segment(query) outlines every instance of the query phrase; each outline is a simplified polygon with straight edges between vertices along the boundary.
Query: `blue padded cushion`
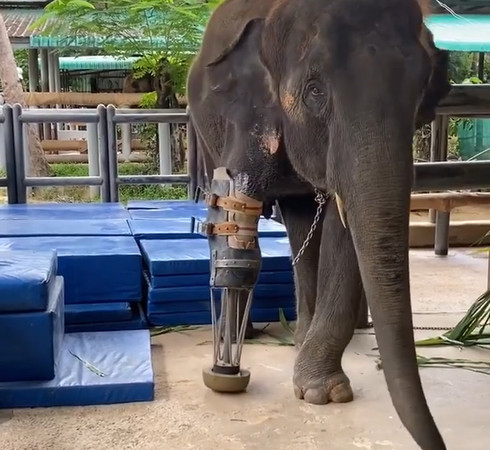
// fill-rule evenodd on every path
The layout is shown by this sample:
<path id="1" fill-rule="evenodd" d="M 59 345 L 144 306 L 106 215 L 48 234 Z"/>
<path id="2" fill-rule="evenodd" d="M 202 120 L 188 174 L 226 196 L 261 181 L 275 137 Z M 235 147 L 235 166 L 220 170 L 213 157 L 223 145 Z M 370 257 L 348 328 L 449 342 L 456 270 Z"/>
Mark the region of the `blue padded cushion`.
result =
<path id="1" fill-rule="evenodd" d="M 96 303 L 74 304 L 65 305 L 65 324 L 75 324 L 88 323 L 109 322 L 129 320 L 132 318 L 132 313 L 130 303 L 126 302 L 113 302 L 109 303 Z"/>
<path id="2" fill-rule="evenodd" d="M 203 219 L 207 217 L 207 208 L 201 207 L 190 206 L 188 207 L 153 209 L 134 209 L 128 210 L 131 219 L 136 220 L 155 219 L 159 220 L 163 219 L 182 218 L 190 218 L 194 216 Z"/>
<path id="3" fill-rule="evenodd" d="M 54 378 L 57 365 L 57 361 L 64 335 L 64 307 L 63 278 L 58 276 L 50 287 L 48 307 L 46 311 L 38 312 L 28 312 L 5 314 L 0 314 L 0 382 L 42 380 L 50 380 Z M 2 395 L 0 391 L 0 404 Z"/>
<path id="4" fill-rule="evenodd" d="M 148 303 L 161 303 L 178 301 L 183 302 L 199 300 L 207 300 L 210 296 L 210 290 L 209 286 L 182 286 L 184 287 L 168 288 L 159 288 L 157 289 L 150 287 L 148 291 Z M 267 299 L 277 297 L 294 297 L 294 284 L 266 284 L 262 285 L 258 284 L 254 290 L 254 298 L 259 299 Z"/>
<path id="5" fill-rule="evenodd" d="M 205 239 L 207 237 L 196 231 L 200 220 L 196 220 L 194 225 L 191 218 L 173 218 L 171 219 L 150 219 L 130 220 L 129 223 L 133 235 L 138 239 L 191 239 L 196 238 Z M 285 226 L 277 222 L 261 218 L 259 221 L 258 232 L 260 237 L 287 237 Z"/>
<path id="6" fill-rule="evenodd" d="M 65 277 L 65 304 L 103 302 L 140 301 L 142 296 L 141 276 L 142 266 L 141 255 L 137 244 L 132 236 L 83 237 L 38 237 L 0 238 L 0 250 L 20 250 L 35 249 L 40 251 L 51 250 L 56 250 L 58 255 L 58 274 Z"/>
<path id="7" fill-rule="evenodd" d="M 190 200 L 129 200 L 126 206 L 128 210 L 143 209 L 153 209 L 176 210 L 180 209 L 191 210 L 207 210 L 207 206 L 202 202 L 196 203 Z"/>
<path id="8" fill-rule="evenodd" d="M 42 311 L 46 310 L 48 302 L 48 286 L 55 277 L 57 272 L 57 255 L 55 251 L 50 250 L 38 252 L 26 250 L 27 251 L 0 251 L 0 313 L 10 312 L 31 311 Z"/>
<path id="9" fill-rule="evenodd" d="M 154 399 L 154 382 L 150 346 L 149 330 L 98 332 L 66 334 L 60 353 L 55 379 L 49 381 L 39 382 L 24 382 L 0 383 L 0 408 L 8 408 L 93 405 L 121 403 L 141 401 L 150 401 Z"/>
<path id="10" fill-rule="evenodd" d="M 36 236 L 131 236 L 131 231 L 127 222 L 125 219 L 105 219 L 85 220 L 67 219 L 23 220 L 8 219 L 0 221 L 0 237 L 19 236 L 27 237 Z"/>
<path id="11" fill-rule="evenodd" d="M 65 324 L 65 333 L 93 332 L 94 331 L 108 331 L 131 330 L 135 330 L 148 329 L 149 327 L 145 314 L 140 303 L 135 302 L 130 304 L 131 306 L 131 317 L 129 320 L 100 322 Z"/>
<path id="12" fill-rule="evenodd" d="M 147 308 L 148 315 L 161 314 L 186 313 L 195 312 L 211 312 L 211 303 L 209 299 L 203 299 L 205 300 L 187 301 L 180 301 L 160 303 L 149 302 Z M 254 298 L 251 309 L 252 311 L 264 309 L 295 308 L 295 297 L 273 297 L 268 299 L 260 298 Z"/>
<path id="13" fill-rule="evenodd" d="M 122 204 L 118 203 L 44 203 L 40 204 L 20 204 L 4 205 L 0 206 L 0 220 L 5 219 L 29 219 L 33 220 L 50 219 L 71 219 L 84 220 L 107 219 L 129 219 L 129 214 Z"/>
<path id="14" fill-rule="evenodd" d="M 154 326 L 167 326 L 190 325 L 207 325 L 211 324 L 211 317 L 210 312 L 194 312 L 192 313 L 160 314 L 149 314 L 149 322 Z M 271 308 L 269 309 L 256 309 L 251 311 L 251 318 L 253 322 L 279 322 L 279 310 L 276 308 Z M 296 318 L 296 311 L 294 307 L 283 309 L 283 312 L 287 321 L 294 321 Z"/>
<path id="15" fill-rule="evenodd" d="M 150 275 L 151 286 L 154 288 L 164 288 L 169 287 L 209 285 L 210 274 L 209 272 L 204 274 L 186 275 L 174 275 L 158 276 Z M 262 271 L 259 275 L 258 284 L 289 284 L 294 282 L 294 277 L 292 269 L 287 271 L 267 272 Z"/>
<path id="16" fill-rule="evenodd" d="M 141 240 L 140 245 L 145 261 L 149 269 L 151 275 L 156 276 L 183 274 L 204 274 L 209 273 L 209 245 L 207 239 L 196 240 Z M 260 240 L 260 244 L 262 256 L 262 271 L 274 271 L 291 270 L 290 249 L 288 238 L 271 238 L 267 237 Z"/>

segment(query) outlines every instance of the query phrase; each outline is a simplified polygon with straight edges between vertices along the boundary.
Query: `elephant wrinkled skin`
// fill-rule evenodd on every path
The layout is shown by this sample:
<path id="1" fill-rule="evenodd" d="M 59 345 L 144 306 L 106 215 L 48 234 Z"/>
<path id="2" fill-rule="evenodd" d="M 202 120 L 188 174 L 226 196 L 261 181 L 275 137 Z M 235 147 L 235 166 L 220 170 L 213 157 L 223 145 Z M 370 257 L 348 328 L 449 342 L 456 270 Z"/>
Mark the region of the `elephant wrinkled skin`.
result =
<path id="1" fill-rule="evenodd" d="M 214 12 L 206 28 L 202 45 L 189 73 L 187 95 L 200 153 L 205 156 L 208 178 L 215 167 L 227 167 L 239 192 L 269 205 L 277 201 L 286 226 L 293 253 L 297 253 L 310 228 L 316 210 L 314 187 L 343 202 L 345 227 L 334 202 L 328 200 L 322 219 L 309 245 L 295 269 L 298 310 L 296 341 L 299 351 L 295 364 L 293 381 L 296 397 L 312 403 L 345 402 L 353 400 L 353 391 L 341 364 L 342 355 L 353 334 L 361 298 L 365 295 L 370 308 L 389 392 L 399 417 L 418 445 L 425 450 L 445 450 L 445 445 L 427 405 L 419 377 L 414 348 L 408 262 L 409 207 L 413 170 L 411 146 L 414 129 L 434 119 L 435 106 L 448 93 L 447 54 L 436 48 L 423 20 L 424 4 L 416 0 L 225 0 Z"/>

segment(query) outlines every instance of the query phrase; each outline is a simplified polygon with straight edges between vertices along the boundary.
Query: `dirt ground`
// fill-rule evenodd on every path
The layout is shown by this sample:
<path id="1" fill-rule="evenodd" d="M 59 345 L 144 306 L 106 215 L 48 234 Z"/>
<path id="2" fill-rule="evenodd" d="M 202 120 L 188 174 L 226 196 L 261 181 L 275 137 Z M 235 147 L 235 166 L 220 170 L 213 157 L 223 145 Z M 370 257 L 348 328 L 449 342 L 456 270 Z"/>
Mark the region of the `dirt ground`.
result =
<path id="1" fill-rule="evenodd" d="M 371 330 L 357 332 L 347 349 L 344 359 L 344 367 L 353 384 L 355 399 L 351 404 L 314 406 L 295 399 L 291 382 L 295 348 L 266 344 L 275 340 L 269 336 L 258 339 L 265 345 L 246 345 L 241 363 L 252 372 L 252 378 L 247 392 L 239 395 L 220 395 L 205 388 L 201 379 L 201 369 L 211 363 L 210 329 L 205 327 L 199 330 L 157 336 L 151 341 L 156 387 L 154 402 L 105 406 L 15 410 L 0 412 L 0 449 L 8 450 L 91 450 L 236 449 L 306 450 L 321 449 L 337 450 L 350 449 L 384 450 L 417 449 L 395 414 L 388 395 L 382 372 L 376 369 L 375 340 Z M 454 249 L 447 258 L 435 257 L 431 250 L 415 250 L 411 252 L 411 268 L 414 321 L 416 327 L 451 327 L 459 320 L 470 305 L 486 288 L 488 263 L 485 257 L 464 249 Z M 428 401 L 449 449 L 474 450 L 487 450 L 490 439 L 490 393 L 488 375 L 458 369 L 440 368 L 421 368 L 421 374 Z M 445 348 L 418 349 L 420 355 L 464 358 L 490 361 L 489 350 Z M 444 332 L 415 330 L 416 338 L 436 336 Z M 268 333 L 280 335 L 286 332 L 278 323 L 267 327 Z"/>

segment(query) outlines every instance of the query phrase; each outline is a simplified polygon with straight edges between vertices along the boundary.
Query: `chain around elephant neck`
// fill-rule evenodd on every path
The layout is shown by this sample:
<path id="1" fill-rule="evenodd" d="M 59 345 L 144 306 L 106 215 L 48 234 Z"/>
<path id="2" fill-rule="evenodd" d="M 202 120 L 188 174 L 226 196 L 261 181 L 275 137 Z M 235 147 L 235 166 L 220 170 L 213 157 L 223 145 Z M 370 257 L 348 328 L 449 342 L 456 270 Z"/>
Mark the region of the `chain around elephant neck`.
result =
<path id="1" fill-rule="evenodd" d="M 326 202 L 328 195 L 322 192 L 315 188 L 315 201 L 318 205 L 312 224 L 308 233 L 298 253 L 295 257 L 292 262 L 292 266 L 295 266 L 298 262 L 308 246 L 311 240 L 319 222 L 322 214 L 324 205 Z"/>

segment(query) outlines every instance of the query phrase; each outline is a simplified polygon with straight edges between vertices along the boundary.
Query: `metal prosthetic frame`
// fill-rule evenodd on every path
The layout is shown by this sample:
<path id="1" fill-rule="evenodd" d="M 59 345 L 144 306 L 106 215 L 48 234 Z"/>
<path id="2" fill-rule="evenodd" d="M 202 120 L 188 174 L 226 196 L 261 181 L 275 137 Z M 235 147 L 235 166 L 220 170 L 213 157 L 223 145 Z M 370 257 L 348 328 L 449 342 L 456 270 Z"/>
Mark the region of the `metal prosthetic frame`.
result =
<path id="1" fill-rule="evenodd" d="M 233 180 L 225 168 L 214 169 L 211 191 L 206 197 L 208 208 L 207 220 L 201 226 L 201 231 L 207 236 L 210 249 L 210 285 L 213 339 L 213 366 L 203 370 L 203 381 L 208 388 L 220 392 L 239 392 L 245 390 L 250 380 L 250 372 L 240 368 L 240 362 L 246 328 L 252 302 L 253 292 L 261 269 L 261 256 L 258 240 L 258 223 L 263 207 L 262 202 L 253 199 L 237 191 Z"/>

